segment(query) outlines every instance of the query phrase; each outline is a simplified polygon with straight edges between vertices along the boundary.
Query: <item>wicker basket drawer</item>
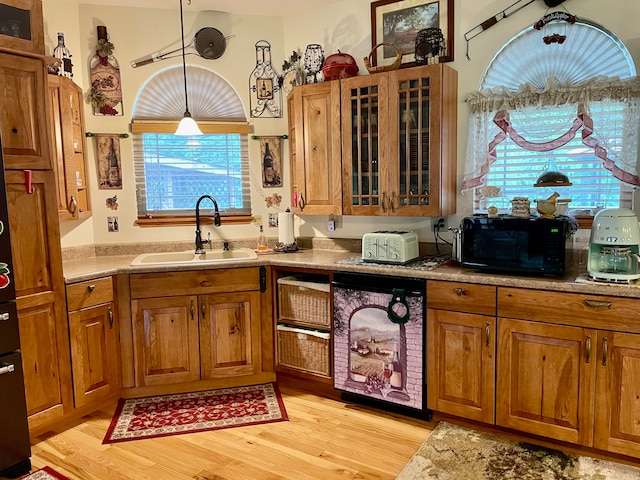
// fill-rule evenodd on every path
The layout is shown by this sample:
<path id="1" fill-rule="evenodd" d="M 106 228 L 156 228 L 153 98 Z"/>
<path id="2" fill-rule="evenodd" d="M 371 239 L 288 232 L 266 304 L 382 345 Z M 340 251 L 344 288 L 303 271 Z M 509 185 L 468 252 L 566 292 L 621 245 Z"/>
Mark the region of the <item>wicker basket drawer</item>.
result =
<path id="1" fill-rule="evenodd" d="M 330 305 L 330 284 L 313 282 L 301 280 L 295 277 L 283 277 L 278 279 L 279 315 L 281 319 L 286 319 L 309 324 L 314 326 L 329 327 L 331 322 Z"/>
<path id="2" fill-rule="evenodd" d="M 330 368 L 329 347 L 330 333 L 290 327 L 283 325 L 277 325 L 277 351 L 278 365 L 325 376 L 330 376 Z"/>

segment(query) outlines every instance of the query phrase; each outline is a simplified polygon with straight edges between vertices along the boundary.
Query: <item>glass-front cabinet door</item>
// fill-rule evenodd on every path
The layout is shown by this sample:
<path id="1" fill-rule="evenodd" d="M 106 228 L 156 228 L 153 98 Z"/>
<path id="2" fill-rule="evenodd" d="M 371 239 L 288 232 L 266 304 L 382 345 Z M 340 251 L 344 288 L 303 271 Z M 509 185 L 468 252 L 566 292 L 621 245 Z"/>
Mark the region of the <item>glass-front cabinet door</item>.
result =
<path id="1" fill-rule="evenodd" d="M 393 72 L 390 76 L 391 94 L 390 104 L 391 132 L 395 140 L 390 144 L 390 157 L 395 168 L 391 169 L 390 181 L 391 199 L 391 210 L 398 215 L 414 216 L 439 215 L 431 208 L 433 201 L 437 205 L 439 196 L 440 154 L 439 134 L 440 114 L 440 94 L 441 84 L 439 75 L 434 75 L 434 68 L 418 68 Z"/>
<path id="2" fill-rule="evenodd" d="M 386 215 L 390 204 L 390 192 L 387 191 L 389 174 L 389 165 L 387 159 L 389 155 L 388 143 L 388 76 L 383 74 L 353 77 L 341 81 L 343 132 L 342 160 L 343 170 L 343 213 L 349 215 Z"/>
<path id="3" fill-rule="evenodd" d="M 457 98 L 457 72 L 444 65 L 428 65 L 342 80 L 343 154 L 343 184 L 344 214 L 359 215 L 439 216 L 455 213 Z"/>
<path id="4" fill-rule="evenodd" d="M 0 46 L 14 50 L 39 54 L 44 54 L 44 36 L 42 6 L 41 0 L 0 0 Z"/>

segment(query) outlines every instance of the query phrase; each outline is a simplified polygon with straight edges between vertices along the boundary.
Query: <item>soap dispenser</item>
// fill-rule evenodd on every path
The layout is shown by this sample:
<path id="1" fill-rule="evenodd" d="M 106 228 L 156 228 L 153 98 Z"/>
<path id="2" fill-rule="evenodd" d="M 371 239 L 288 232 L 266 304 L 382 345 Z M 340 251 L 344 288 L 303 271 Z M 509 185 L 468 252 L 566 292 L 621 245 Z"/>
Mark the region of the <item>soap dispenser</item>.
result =
<path id="1" fill-rule="evenodd" d="M 257 251 L 260 252 L 265 252 L 268 250 L 266 237 L 264 232 L 263 225 L 260 225 L 259 230 L 259 234 L 257 242 Z"/>

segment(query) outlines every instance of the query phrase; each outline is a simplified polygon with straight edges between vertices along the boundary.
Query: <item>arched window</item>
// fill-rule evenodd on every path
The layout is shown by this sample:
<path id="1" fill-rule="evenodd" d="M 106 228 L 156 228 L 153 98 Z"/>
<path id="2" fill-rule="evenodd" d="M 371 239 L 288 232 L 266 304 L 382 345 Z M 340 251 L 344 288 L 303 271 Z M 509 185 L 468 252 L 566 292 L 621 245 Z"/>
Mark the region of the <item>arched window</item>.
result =
<path id="1" fill-rule="evenodd" d="M 469 142 L 463 190 L 474 189 L 474 211 L 482 211 L 488 203 L 508 211 L 513 197 L 546 198 L 555 191 L 565 198 L 571 199 L 570 209 L 589 209 L 596 207 L 631 207 L 632 188 L 640 184 L 637 173 L 640 84 L 630 54 L 622 42 L 604 28 L 592 22 L 579 20 L 575 23 L 551 22 L 542 31 L 529 27 L 514 37 L 498 52 L 485 71 L 479 91 L 466 97 L 470 110 Z M 572 186 L 533 187 L 539 176 L 547 170 L 560 171 L 569 177 Z M 564 42 L 545 43 L 543 37 L 551 32 L 566 35 Z"/>
<path id="2" fill-rule="evenodd" d="M 203 132 L 203 136 L 181 137 L 173 134 L 185 110 L 183 66 L 173 66 L 157 73 L 142 86 L 134 105 L 132 130 L 138 213 L 138 224 L 179 223 L 179 217 L 192 215 L 197 199 L 207 193 L 215 198 L 222 216 L 251 216 L 248 149 L 248 134 L 250 130 L 240 98 L 226 81 L 211 71 L 201 67 L 187 66 L 189 110 Z"/>

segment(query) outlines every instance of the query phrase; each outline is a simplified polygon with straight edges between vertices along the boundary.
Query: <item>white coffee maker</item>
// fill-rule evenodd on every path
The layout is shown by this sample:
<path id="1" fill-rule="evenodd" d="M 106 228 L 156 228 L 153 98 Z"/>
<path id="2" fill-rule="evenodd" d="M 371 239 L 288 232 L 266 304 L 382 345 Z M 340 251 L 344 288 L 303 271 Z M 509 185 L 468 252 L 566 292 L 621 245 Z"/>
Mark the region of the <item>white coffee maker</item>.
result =
<path id="1" fill-rule="evenodd" d="M 624 208 L 615 208 L 600 210 L 594 217 L 591 231 L 587 270 L 589 277 L 595 280 L 617 283 L 627 283 L 640 278 L 639 262 L 640 230 L 638 219 L 632 210 Z"/>

